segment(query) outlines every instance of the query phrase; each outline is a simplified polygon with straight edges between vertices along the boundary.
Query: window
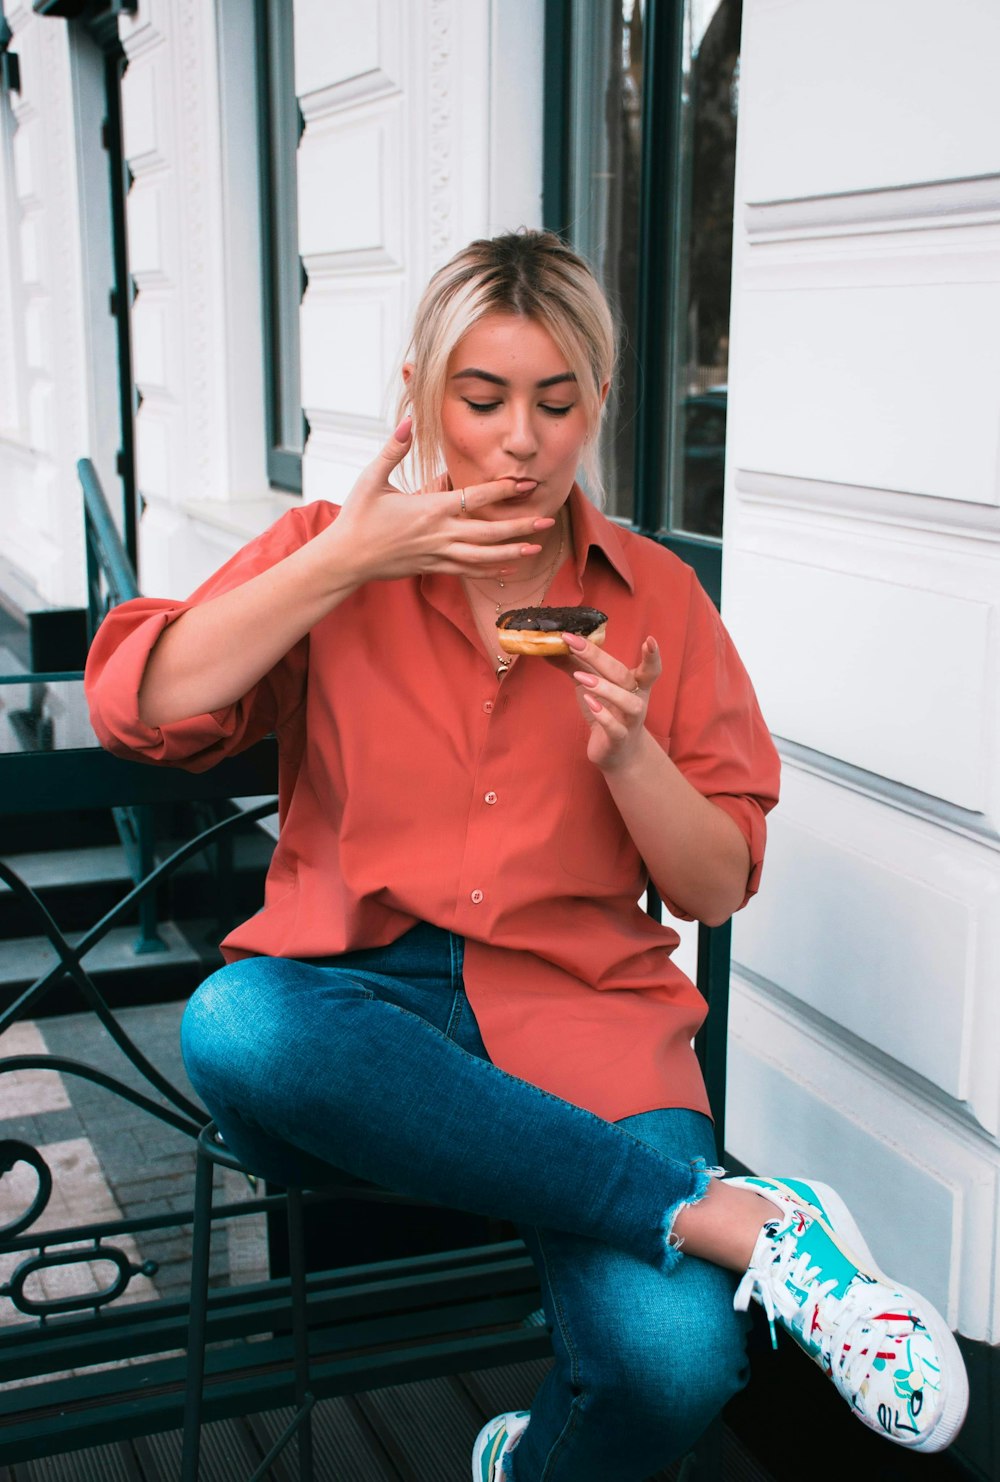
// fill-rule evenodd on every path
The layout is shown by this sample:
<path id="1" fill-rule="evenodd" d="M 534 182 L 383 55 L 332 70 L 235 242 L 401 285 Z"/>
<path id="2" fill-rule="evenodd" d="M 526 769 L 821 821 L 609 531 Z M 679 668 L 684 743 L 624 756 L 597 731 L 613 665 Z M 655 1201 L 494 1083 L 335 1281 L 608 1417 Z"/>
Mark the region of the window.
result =
<path id="1" fill-rule="evenodd" d="M 620 318 L 622 346 L 616 397 L 609 407 L 604 470 L 609 513 L 654 535 L 691 562 L 716 601 L 719 595 L 724 477 L 732 230 L 741 0 L 549 0 L 547 15 L 545 223 L 564 234 L 594 265 Z"/>
<path id="2" fill-rule="evenodd" d="M 300 386 L 299 308 L 303 285 L 297 238 L 296 154 L 302 125 L 295 91 L 292 0 L 255 0 L 257 56 L 265 387 L 269 478 L 272 484 L 290 491 L 302 492 L 301 462 L 305 436 Z"/>

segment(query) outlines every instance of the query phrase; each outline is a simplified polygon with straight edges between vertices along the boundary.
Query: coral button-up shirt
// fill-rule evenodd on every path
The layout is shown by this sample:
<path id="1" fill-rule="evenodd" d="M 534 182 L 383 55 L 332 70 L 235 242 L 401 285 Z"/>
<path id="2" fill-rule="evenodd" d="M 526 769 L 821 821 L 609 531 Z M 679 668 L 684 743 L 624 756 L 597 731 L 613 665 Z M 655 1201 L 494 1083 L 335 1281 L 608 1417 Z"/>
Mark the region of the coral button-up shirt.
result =
<path id="1" fill-rule="evenodd" d="M 709 1110 L 692 1040 L 707 1010 L 703 998 L 670 957 L 679 935 L 641 909 L 647 873 L 599 770 L 586 757 L 587 728 L 570 682 L 545 662 L 519 657 L 501 682 L 480 642 L 459 580 L 436 575 L 365 584 L 338 606 L 240 701 L 219 711 L 151 729 L 139 720 L 137 697 L 147 657 L 163 629 L 186 609 L 242 582 L 294 551 L 335 519 L 338 507 L 320 501 L 292 510 L 235 556 L 185 602 L 140 598 L 111 610 L 94 640 L 86 673 L 93 724 L 104 746 L 120 755 L 201 770 L 274 731 L 279 741 L 280 834 L 266 881 L 265 905 L 221 943 L 226 961 L 252 955 L 313 958 L 390 943 L 421 919 L 463 936 L 465 986 L 492 1060 L 505 1070 L 611 1120 L 667 1105 Z M 691 783 L 734 819 L 748 841 L 752 862 L 746 898 L 757 888 L 765 840 L 765 814 L 777 800 L 779 761 L 745 671 L 714 607 L 689 567 L 652 541 L 612 524 L 575 487 L 570 497 L 574 556 L 559 569 L 546 599 L 553 605 L 584 603 L 608 613 L 607 650 L 634 664 L 646 633 L 659 642 L 664 671 L 651 691 L 646 725 Z"/>

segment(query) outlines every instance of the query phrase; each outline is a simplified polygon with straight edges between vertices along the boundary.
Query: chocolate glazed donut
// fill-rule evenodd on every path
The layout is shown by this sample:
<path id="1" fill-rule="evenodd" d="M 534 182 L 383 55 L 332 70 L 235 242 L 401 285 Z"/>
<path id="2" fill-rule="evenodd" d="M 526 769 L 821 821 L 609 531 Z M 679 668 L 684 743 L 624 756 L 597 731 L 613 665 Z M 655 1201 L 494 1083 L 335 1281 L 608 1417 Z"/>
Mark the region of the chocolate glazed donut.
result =
<path id="1" fill-rule="evenodd" d="M 506 653 L 541 656 L 565 655 L 569 652 L 561 636 L 563 632 L 578 634 L 599 646 L 605 642 L 607 615 L 597 609 L 586 606 L 556 607 L 539 606 L 506 610 L 496 620 L 498 644 Z"/>

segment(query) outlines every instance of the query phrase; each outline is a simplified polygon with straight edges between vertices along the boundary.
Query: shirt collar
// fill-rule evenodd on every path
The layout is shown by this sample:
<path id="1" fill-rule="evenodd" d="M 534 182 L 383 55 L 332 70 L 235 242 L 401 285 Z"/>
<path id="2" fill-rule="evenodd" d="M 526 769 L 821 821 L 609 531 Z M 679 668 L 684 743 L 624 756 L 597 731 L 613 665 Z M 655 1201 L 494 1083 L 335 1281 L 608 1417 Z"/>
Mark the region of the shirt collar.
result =
<path id="1" fill-rule="evenodd" d="M 598 510 L 585 495 L 578 484 L 574 482 L 568 501 L 576 563 L 577 584 L 583 589 L 584 575 L 592 550 L 598 550 L 634 595 L 635 582 L 630 563 L 616 525 Z"/>

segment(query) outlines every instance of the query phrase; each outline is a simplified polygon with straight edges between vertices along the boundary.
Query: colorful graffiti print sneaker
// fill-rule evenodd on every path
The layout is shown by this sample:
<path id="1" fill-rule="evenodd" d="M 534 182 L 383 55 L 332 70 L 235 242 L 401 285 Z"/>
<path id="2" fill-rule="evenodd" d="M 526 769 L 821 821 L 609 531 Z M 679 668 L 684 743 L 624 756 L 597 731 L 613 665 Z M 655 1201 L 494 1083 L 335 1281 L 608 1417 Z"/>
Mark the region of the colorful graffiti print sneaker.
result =
<path id="1" fill-rule="evenodd" d="M 509 1412 L 496 1417 L 487 1423 L 480 1432 L 475 1443 L 472 1461 L 472 1482 L 502 1482 L 506 1474 L 503 1463 L 505 1458 L 514 1448 L 527 1426 L 529 1418 L 529 1412 Z"/>
<path id="2" fill-rule="evenodd" d="M 945 1321 L 927 1301 L 880 1273 L 846 1206 L 834 1191 L 821 1183 L 736 1176 L 726 1182 L 761 1193 L 777 1207 L 778 1217 L 764 1224 L 748 1268 L 737 1289 L 734 1305 L 744 1311 L 754 1296 L 767 1313 L 774 1344 L 776 1319 L 827 1374 L 863 1424 L 902 1446 L 926 1452 L 942 1451 L 957 1436 L 968 1406 L 968 1381 L 959 1348 Z"/>

